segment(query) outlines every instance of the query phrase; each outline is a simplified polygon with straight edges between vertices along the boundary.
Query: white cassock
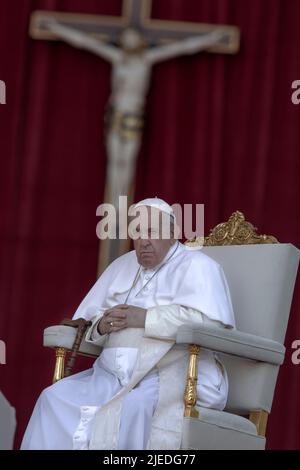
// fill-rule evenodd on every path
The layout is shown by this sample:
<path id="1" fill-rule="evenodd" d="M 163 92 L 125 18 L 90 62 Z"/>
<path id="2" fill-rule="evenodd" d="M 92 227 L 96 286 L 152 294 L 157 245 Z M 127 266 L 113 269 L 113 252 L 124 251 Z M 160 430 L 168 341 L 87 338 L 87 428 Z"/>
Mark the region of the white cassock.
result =
<path id="1" fill-rule="evenodd" d="M 87 333 L 86 340 L 99 344 L 104 348 L 92 368 L 64 379 L 44 390 L 38 400 L 24 436 L 21 449 L 180 449 L 184 407 L 183 400 L 188 360 L 188 345 L 175 345 L 175 338 L 178 327 L 183 324 L 207 323 L 221 327 L 234 327 L 234 318 L 230 296 L 222 268 L 214 261 L 200 251 L 192 250 L 177 241 L 170 249 L 161 264 L 152 269 L 140 268 L 135 251 L 131 251 L 114 261 L 105 271 L 82 302 L 74 316 L 94 320 Z M 201 350 L 199 359 L 198 398 L 197 405 L 222 410 L 226 404 L 228 389 L 226 372 L 213 351 Z M 99 336 L 96 327 L 106 309 L 124 303 L 129 292 L 128 305 L 133 305 L 147 309 L 145 329 L 129 328 L 107 335 Z M 139 269 L 140 274 L 133 288 L 133 282 Z"/>

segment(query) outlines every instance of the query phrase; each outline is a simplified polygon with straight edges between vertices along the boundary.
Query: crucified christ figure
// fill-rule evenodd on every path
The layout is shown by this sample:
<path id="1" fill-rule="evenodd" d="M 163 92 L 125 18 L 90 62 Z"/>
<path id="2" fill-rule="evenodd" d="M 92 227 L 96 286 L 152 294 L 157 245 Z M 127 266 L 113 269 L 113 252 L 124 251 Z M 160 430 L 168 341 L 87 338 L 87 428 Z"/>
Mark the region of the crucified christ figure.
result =
<path id="1" fill-rule="evenodd" d="M 195 36 L 162 45 L 151 47 L 146 42 L 139 30 L 130 27 L 123 30 L 120 36 L 119 45 L 108 44 L 90 35 L 75 28 L 63 25 L 54 19 L 49 19 L 45 25 L 48 30 L 61 40 L 77 48 L 87 50 L 108 61 L 112 64 L 112 74 L 111 95 L 109 99 L 106 121 L 107 125 L 106 145 L 108 160 L 106 202 L 111 202 L 118 211 L 118 195 L 128 195 L 134 178 L 136 158 L 140 147 L 143 124 L 143 119 L 146 96 L 149 88 L 152 66 L 156 63 L 185 54 L 192 54 L 210 48 L 220 41 L 224 34 L 216 31 L 199 36 Z"/>

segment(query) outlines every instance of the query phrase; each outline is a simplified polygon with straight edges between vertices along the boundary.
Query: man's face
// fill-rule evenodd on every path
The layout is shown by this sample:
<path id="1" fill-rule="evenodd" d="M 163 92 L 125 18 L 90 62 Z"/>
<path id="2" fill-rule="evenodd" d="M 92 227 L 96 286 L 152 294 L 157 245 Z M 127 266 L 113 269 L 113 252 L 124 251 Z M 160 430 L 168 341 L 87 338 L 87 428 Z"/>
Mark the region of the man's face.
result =
<path id="1" fill-rule="evenodd" d="M 166 239 L 162 238 L 162 219 L 161 214 L 158 214 L 159 224 L 153 224 L 153 218 L 151 222 L 151 218 L 150 211 L 154 211 L 161 212 L 154 208 L 147 207 L 148 217 L 148 223 L 143 227 L 138 226 L 137 229 L 142 236 L 134 241 L 134 246 L 139 264 L 146 268 L 151 269 L 158 265 L 163 260 L 170 248 L 175 242 L 175 238 L 168 238 Z"/>

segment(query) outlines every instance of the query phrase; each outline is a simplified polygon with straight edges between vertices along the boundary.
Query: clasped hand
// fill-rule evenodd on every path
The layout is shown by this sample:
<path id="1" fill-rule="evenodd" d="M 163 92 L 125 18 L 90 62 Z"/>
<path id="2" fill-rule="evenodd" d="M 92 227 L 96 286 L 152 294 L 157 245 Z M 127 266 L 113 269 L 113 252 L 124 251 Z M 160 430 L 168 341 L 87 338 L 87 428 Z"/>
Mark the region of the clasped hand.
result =
<path id="1" fill-rule="evenodd" d="M 98 330 L 101 335 L 110 333 L 115 332 L 128 327 L 137 328 L 144 328 L 146 315 L 147 310 L 142 308 L 130 305 L 123 304 L 119 304 L 109 309 L 104 312 L 103 316 L 98 324 Z"/>

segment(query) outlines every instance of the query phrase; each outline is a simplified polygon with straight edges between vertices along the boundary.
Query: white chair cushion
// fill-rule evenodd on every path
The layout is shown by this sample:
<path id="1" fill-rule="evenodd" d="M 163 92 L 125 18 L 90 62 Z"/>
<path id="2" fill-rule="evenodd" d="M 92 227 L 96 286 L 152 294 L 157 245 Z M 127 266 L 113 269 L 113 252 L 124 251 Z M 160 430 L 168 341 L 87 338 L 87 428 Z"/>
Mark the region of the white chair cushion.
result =
<path id="1" fill-rule="evenodd" d="M 199 414 L 199 419 L 204 422 L 219 426 L 220 427 L 246 433 L 248 434 L 257 435 L 257 430 L 255 425 L 249 420 L 241 416 L 226 412 L 202 407 L 197 407 Z"/>
<path id="2" fill-rule="evenodd" d="M 77 329 L 69 326 L 61 325 L 57 325 L 46 328 L 44 331 L 43 345 L 46 347 L 56 348 L 57 347 L 62 347 L 71 350 L 76 336 Z M 100 347 L 87 342 L 83 339 L 79 350 L 82 355 L 90 356 L 94 357 L 98 357 L 101 351 Z"/>

